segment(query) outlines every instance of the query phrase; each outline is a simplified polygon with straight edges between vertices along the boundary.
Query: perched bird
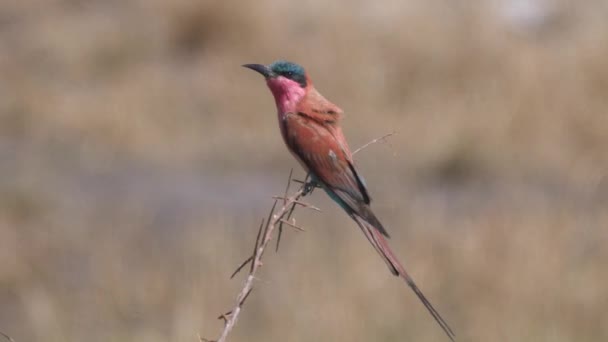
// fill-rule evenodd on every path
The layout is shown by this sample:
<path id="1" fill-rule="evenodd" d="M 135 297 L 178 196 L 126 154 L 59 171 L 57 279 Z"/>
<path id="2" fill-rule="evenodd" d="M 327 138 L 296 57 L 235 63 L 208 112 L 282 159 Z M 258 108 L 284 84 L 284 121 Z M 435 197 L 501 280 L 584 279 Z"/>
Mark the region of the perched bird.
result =
<path id="1" fill-rule="evenodd" d="M 406 271 L 390 248 L 386 239 L 390 236 L 371 209 L 370 204 L 371 200 L 363 180 L 359 175 L 353 163 L 352 155 L 340 126 L 340 122 L 343 112 L 340 108 L 323 97 L 314 87 L 304 68 L 297 64 L 286 61 L 277 61 L 269 65 L 251 64 L 242 65 L 263 75 L 269 88 L 274 96 L 278 113 L 279 124 L 282 136 L 289 150 L 310 175 L 312 180 L 324 189 L 327 194 L 357 223 L 369 241 L 384 260 L 393 274 L 402 277 L 415 293 L 451 340 L 454 340 L 455 335 L 448 325 L 423 294 Z"/>

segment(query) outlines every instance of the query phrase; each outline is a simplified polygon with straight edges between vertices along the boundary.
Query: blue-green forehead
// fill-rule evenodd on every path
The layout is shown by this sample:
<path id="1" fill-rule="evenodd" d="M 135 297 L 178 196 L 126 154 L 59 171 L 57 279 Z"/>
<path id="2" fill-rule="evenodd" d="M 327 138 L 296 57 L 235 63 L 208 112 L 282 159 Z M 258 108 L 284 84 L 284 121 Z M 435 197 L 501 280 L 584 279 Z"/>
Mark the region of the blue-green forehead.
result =
<path id="1" fill-rule="evenodd" d="M 276 61 L 270 65 L 270 69 L 275 73 L 280 74 L 291 72 L 294 74 L 299 75 L 304 75 L 305 72 L 303 67 L 295 63 L 290 62 L 286 61 Z"/>

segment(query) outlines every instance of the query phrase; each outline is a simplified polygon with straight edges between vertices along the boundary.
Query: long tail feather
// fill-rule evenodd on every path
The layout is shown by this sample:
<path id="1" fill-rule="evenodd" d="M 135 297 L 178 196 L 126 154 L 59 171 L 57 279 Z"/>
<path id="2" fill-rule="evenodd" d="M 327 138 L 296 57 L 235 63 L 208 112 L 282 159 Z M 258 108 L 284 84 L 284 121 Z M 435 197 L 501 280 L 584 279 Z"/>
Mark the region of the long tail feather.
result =
<path id="1" fill-rule="evenodd" d="M 393 274 L 397 276 L 401 276 L 407 284 L 414 292 L 446 334 L 450 339 L 451 341 L 455 341 L 455 335 L 447 323 L 441 316 L 424 295 L 415 283 L 411 276 L 406 271 L 390 248 L 388 242 L 380 232 L 373 226 L 354 213 L 351 215 L 360 227 L 368 240 L 384 260 Z"/>

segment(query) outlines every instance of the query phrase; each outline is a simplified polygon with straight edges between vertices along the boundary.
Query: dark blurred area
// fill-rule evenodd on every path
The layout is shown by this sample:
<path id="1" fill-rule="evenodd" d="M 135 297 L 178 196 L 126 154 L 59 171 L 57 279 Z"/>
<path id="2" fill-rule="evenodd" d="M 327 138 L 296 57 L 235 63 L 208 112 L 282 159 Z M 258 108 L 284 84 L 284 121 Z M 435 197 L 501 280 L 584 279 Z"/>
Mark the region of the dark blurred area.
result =
<path id="1" fill-rule="evenodd" d="M 459 341 L 608 341 L 608 4 L 604 1 L 537 0 L 330 2 L 148 0 L 34 0 L 0 2 L 0 330 L 18 341 L 196 341 L 199 337 L 216 338 L 223 324 L 215 318 L 232 305 L 243 278 L 228 279 L 235 267 L 249 255 L 258 225 L 272 204 L 271 196 L 281 194 L 291 167 L 299 179 L 305 176 L 280 139 L 274 102 L 262 79 L 240 65 L 286 59 L 303 64 L 323 94 L 345 110 L 344 130 L 353 149 L 388 132 L 397 132 L 384 144 L 374 144 L 357 155 L 357 164 L 370 188 L 374 209 L 392 235 L 392 246 L 433 304 L 453 328 Z M 447 339 L 409 289 L 390 274 L 353 222 L 319 191 L 307 200 L 324 209 L 322 213 L 299 210 L 295 216 L 306 233 L 285 232 L 278 254 L 268 252 L 262 274 L 232 336 L 232 341 L 439 341 Z"/>

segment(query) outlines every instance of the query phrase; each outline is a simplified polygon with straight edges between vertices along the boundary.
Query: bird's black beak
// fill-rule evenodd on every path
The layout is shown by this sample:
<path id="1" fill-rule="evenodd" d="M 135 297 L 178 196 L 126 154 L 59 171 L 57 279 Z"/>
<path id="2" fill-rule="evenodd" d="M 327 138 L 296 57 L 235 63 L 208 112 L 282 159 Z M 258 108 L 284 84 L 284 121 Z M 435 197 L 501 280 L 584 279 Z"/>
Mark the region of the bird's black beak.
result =
<path id="1" fill-rule="evenodd" d="M 259 64 L 246 64 L 242 66 L 253 70 L 261 74 L 266 78 L 272 77 L 274 74 L 267 66 Z"/>

